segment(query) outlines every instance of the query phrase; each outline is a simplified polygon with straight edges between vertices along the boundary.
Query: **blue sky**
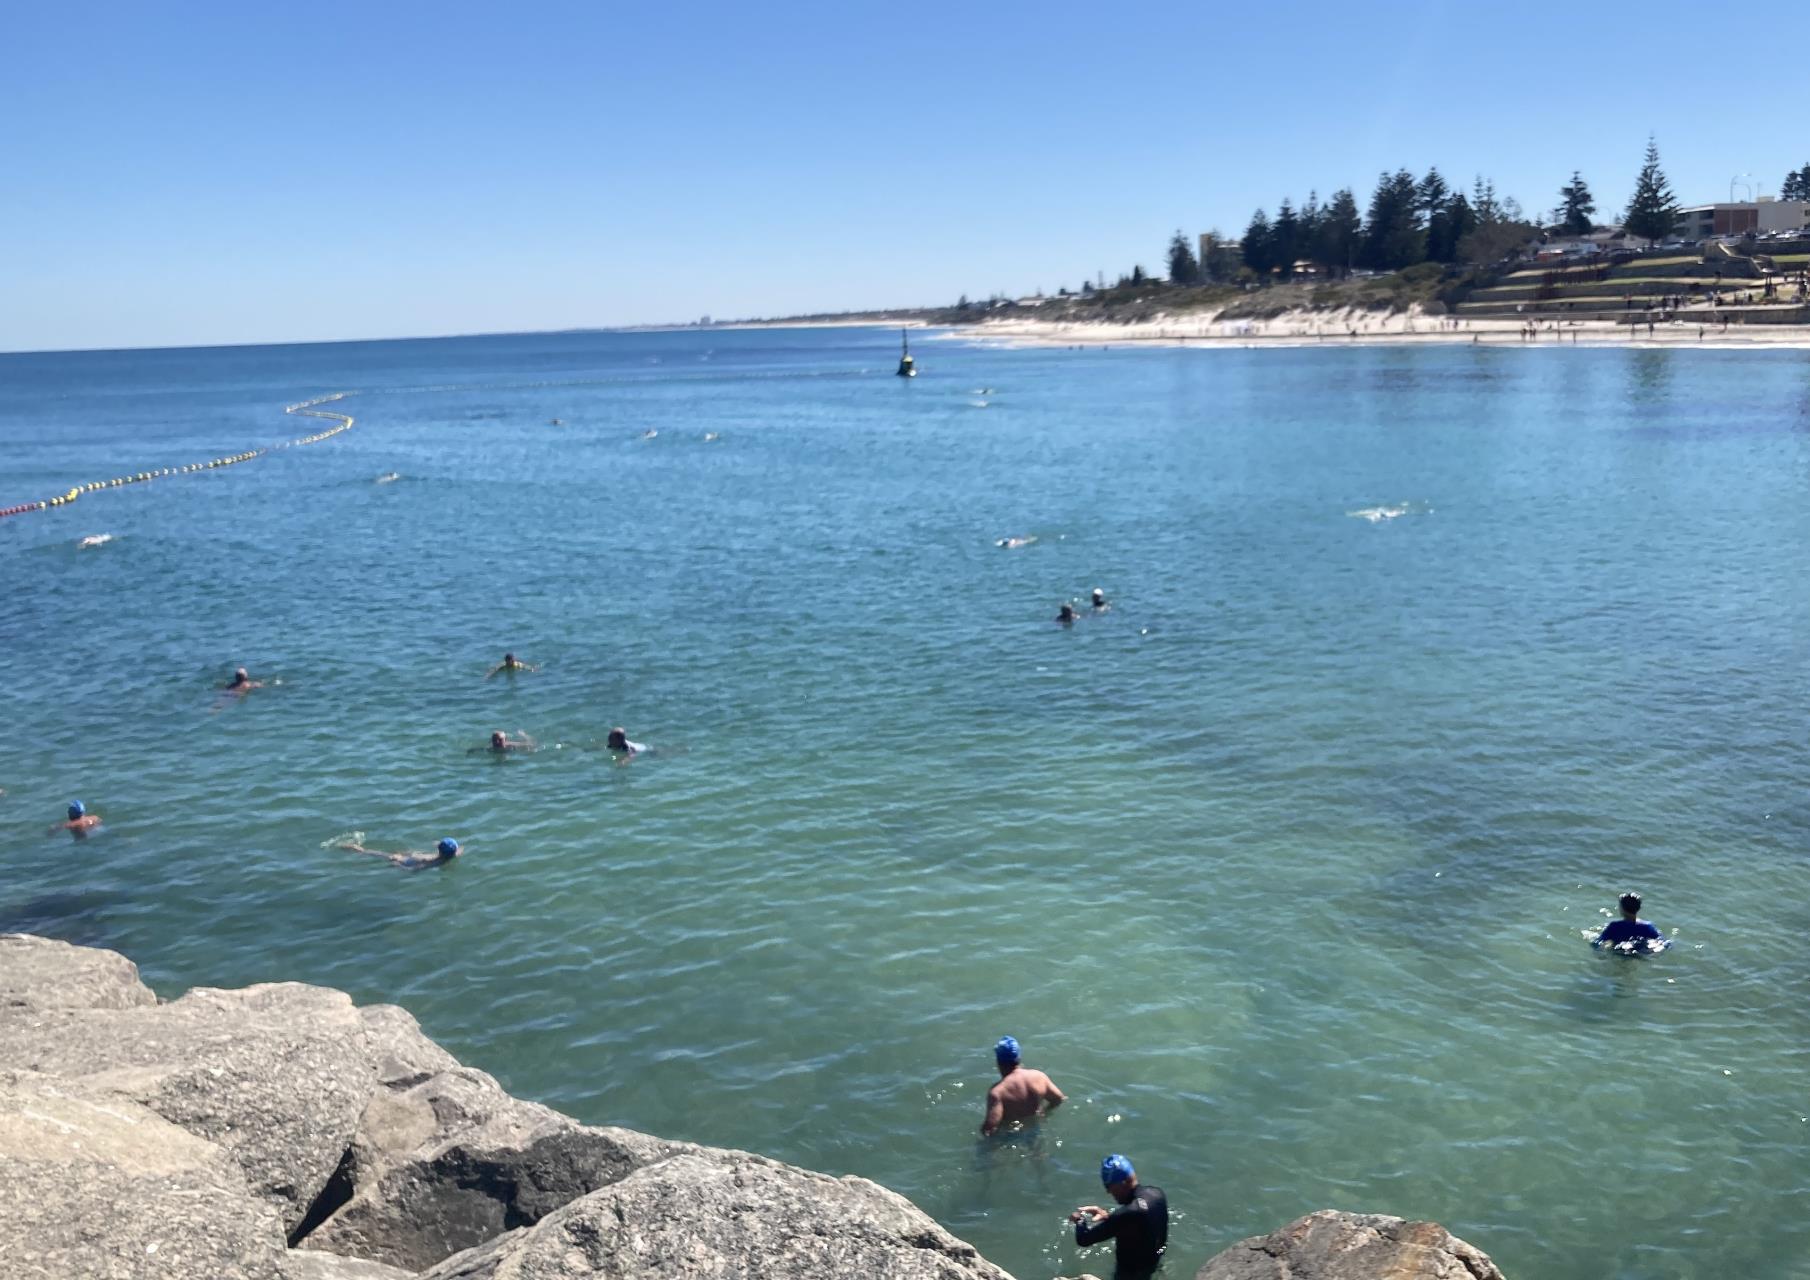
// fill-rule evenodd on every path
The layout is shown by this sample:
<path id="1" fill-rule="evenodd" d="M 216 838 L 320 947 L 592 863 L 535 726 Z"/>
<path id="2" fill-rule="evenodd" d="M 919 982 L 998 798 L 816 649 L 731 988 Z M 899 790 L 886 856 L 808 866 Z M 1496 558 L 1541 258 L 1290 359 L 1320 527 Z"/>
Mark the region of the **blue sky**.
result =
<path id="1" fill-rule="evenodd" d="M 1574 167 L 1582 170 L 1606 216 L 1624 203 L 1651 131 L 1678 196 L 1689 202 L 1728 198 L 1730 176 L 1751 173 L 1767 192 L 1810 157 L 1800 93 L 1769 52 L 1810 47 L 1810 15 L 1798 6 L 1769 6 L 1760 33 L 1727 32 L 1699 5 L 1648 3 L 1567 13 L 1415 0 L 1369 4 L 936 4 L 519 3 L 97 4 L 20 2 L 0 13 L 7 68 L 7 199 L 0 203 L 0 350 L 281 341 L 582 327 L 953 301 L 956 296 L 1075 287 L 1094 272 L 1156 267 L 1172 230 L 1240 232 L 1255 207 L 1352 184 L 1363 203 L 1381 168 L 1437 166 L 1464 186 L 1481 170 L 1531 210 L 1550 208 Z"/>

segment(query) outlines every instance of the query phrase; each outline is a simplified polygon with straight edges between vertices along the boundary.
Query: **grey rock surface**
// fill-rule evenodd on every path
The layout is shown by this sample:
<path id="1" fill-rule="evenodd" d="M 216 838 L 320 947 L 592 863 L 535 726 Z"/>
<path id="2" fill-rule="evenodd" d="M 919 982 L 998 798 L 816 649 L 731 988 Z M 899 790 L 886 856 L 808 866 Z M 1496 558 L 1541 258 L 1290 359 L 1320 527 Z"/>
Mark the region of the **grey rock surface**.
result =
<path id="1" fill-rule="evenodd" d="M 303 1245 L 421 1270 L 506 1230 L 531 1224 L 583 1194 L 617 1181 L 639 1166 L 689 1148 L 628 1130 L 588 1127 L 547 1108 L 512 1098 L 487 1074 L 457 1065 L 402 1088 L 413 1072 L 396 1074 L 397 1085 L 379 1089 L 368 1104 L 343 1172 L 350 1197 L 303 1239 Z"/>
<path id="2" fill-rule="evenodd" d="M 701 1150 L 651 1164 L 552 1213 L 537 1224 L 508 1234 L 448 1259 L 427 1273 L 423 1280 L 629 1280 L 845 1280 L 1011 1280 L 899 1195 L 859 1178 L 831 1178 L 740 1152 Z"/>
<path id="3" fill-rule="evenodd" d="M 387 1088 L 407 1088 L 435 1074 L 461 1066 L 454 1057 L 421 1031 L 417 1019 L 396 1004 L 361 1007 L 357 1012 L 364 1029 L 369 1057 L 376 1082 Z"/>
<path id="4" fill-rule="evenodd" d="M 74 946 L 65 942 L 20 934 L 0 934 L 0 1009 L 118 1009 L 156 1005 L 156 995 L 140 980 L 137 966 L 117 952 Z"/>
<path id="5" fill-rule="evenodd" d="M 147 1109 L 85 1084 L 26 1072 L 0 1071 L 0 1169 L 4 1170 L 5 1207 L 0 1212 L 0 1269 L 9 1280 L 194 1280 L 198 1277 L 231 1277 L 235 1280 L 283 1280 L 284 1237 L 275 1210 L 251 1193 L 237 1163 L 218 1146 L 175 1127 Z"/>
<path id="6" fill-rule="evenodd" d="M 415 1273 L 378 1263 L 311 1250 L 290 1250 L 282 1261 L 282 1280 L 415 1280 Z"/>
<path id="7" fill-rule="evenodd" d="M 1404 1220 L 1393 1216 L 1321 1210 L 1307 1215 L 1266 1236 L 1248 1238 L 1212 1258 L 1196 1273 L 1196 1280 L 1504 1280 L 1501 1272 L 1485 1254 L 1435 1223 Z"/>
<path id="8" fill-rule="evenodd" d="M 150 1008 L 0 1010 L 0 1065 L 86 1081 L 141 1104 L 178 1127 L 218 1144 L 238 1160 L 253 1191 L 276 1207 L 288 1232 L 294 1230 L 336 1169 L 375 1088 L 361 1020 L 345 993 L 297 984 L 267 984 L 236 991 L 197 989 L 171 1003 Z"/>

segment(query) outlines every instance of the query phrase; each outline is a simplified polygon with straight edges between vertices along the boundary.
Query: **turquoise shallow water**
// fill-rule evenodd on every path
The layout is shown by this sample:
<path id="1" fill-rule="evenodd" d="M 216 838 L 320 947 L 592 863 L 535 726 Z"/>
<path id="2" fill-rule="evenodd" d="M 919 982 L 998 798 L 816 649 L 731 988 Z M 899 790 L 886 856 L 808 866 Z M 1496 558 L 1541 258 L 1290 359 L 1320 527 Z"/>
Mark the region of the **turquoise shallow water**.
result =
<path id="1" fill-rule="evenodd" d="M 875 1177 L 1026 1279 L 1081 1269 L 1061 1215 L 1096 1199 L 1099 1156 L 1121 1149 L 1171 1195 L 1175 1275 L 1235 1240 L 1324 1205 L 1435 1218 L 1489 1251 L 1516 1280 L 1810 1275 L 1810 955 L 1800 948 L 1810 838 L 1810 359 L 1800 353 L 1582 350 L 1002 351 L 925 338 L 915 384 L 891 378 L 894 334 L 847 330 L 518 337 L 229 350 L 0 356 L 0 507 L 125 472 L 204 459 L 315 430 L 280 407 L 342 389 L 356 429 L 320 445 L 0 522 L 0 925 L 124 949 L 160 990 L 301 978 L 408 1005 L 436 1037 L 516 1090 L 582 1116 Z M 1074 1099 L 1031 1139 L 976 1143 L 993 1039 L 1011 1031 Z M 1581 939 L 1629 884 L 1677 944 L 1646 963 L 1594 956 Z M 397 847 L 457 834 L 469 855 L 447 870 L 411 876 L 321 844 L 350 829 Z M 507 763 L 468 753 L 493 727 L 532 734 L 548 749 Z M 93 841 L 43 835 L 73 796 L 107 818 Z M 238 662 L 278 684 L 221 708 L 211 688 Z M 595 748 L 613 723 L 658 751 L 619 769 Z M 1055 606 L 1099 584 L 1117 607 L 1059 629 Z M 543 668 L 529 677 L 481 679 L 506 647 Z"/>

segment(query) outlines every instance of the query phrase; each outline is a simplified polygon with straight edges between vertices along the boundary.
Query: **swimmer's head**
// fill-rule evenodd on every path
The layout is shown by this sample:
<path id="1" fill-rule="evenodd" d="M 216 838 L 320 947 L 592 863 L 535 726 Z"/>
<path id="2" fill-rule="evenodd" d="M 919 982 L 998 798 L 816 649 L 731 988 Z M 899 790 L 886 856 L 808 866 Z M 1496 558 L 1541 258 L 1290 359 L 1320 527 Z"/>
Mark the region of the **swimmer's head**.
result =
<path id="1" fill-rule="evenodd" d="M 1008 1035 L 1001 1038 L 996 1044 L 994 1050 L 997 1065 L 1003 1071 L 1009 1070 L 1018 1066 L 1021 1060 L 1020 1046 L 1014 1037 Z"/>
<path id="2" fill-rule="evenodd" d="M 505 748 L 506 744 L 506 739 L 505 734 L 501 731 L 493 731 L 490 737 L 490 744 L 492 749 L 500 750 Z"/>
<path id="3" fill-rule="evenodd" d="M 1072 620 L 1075 616 L 1075 612 L 1071 604 L 1065 603 L 1059 609 L 1058 620 L 1065 621 Z"/>
<path id="4" fill-rule="evenodd" d="M 1092 592 L 1092 599 L 1094 604 L 1098 605 L 1105 603 L 1105 596 L 1102 588 L 1096 587 Z"/>
<path id="5" fill-rule="evenodd" d="M 69 821 L 76 821 L 83 817 L 86 812 L 84 804 L 80 800 L 70 801 L 67 807 L 67 813 Z"/>
<path id="6" fill-rule="evenodd" d="M 612 750 L 629 750 L 625 729 L 616 726 L 609 731 L 606 742 L 607 747 Z"/>
<path id="7" fill-rule="evenodd" d="M 1112 1154 L 1104 1159 L 1101 1166 L 1101 1179 L 1104 1186 L 1109 1189 L 1135 1180 L 1135 1170 L 1128 1158 L 1120 1154 Z"/>
<path id="8" fill-rule="evenodd" d="M 440 839 L 437 846 L 438 853 L 443 857 L 450 858 L 459 855 L 460 847 L 457 841 L 449 837 Z"/>
<path id="9" fill-rule="evenodd" d="M 243 667 L 239 667 L 234 671 L 233 684 L 242 684 L 249 682 L 249 677 L 247 669 Z"/>
<path id="10" fill-rule="evenodd" d="M 1623 913 L 1629 916 L 1637 916 L 1643 905 L 1643 900 L 1638 893 L 1628 892 L 1621 895 L 1619 899 L 1619 906 Z"/>
<path id="11" fill-rule="evenodd" d="M 517 662 L 515 655 L 511 652 L 506 652 L 503 661 L 505 666 L 514 666 Z"/>

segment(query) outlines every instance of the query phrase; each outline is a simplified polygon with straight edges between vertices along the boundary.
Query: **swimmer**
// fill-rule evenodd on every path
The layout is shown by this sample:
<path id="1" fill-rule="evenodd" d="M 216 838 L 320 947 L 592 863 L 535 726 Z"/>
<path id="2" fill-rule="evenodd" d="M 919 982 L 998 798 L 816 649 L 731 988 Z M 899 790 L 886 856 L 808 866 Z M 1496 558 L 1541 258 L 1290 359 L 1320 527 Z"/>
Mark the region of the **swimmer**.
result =
<path id="1" fill-rule="evenodd" d="M 985 1116 L 979 1130 L 983 1136 L 992 1136 L 1002 1125 L 1035 1119 L 1062 1104 L 1067 1098 L 1045 1072 L 1022 1066 L 1020 1046 L 1014 1037 L 1008 1035 L 997 1041 L 994 1052 L 1001 1079 L 987 1092 Z"/>
<path id="2" fill-rule="evenodd" d="M 1006 549 L 1015 549 L 1025 547 L 1037 541 L 1037 537 L 1033 536 L 1018 536 L 1001 539 L 996 541 L 996 546 Z"/>
<path id="3" fill-rule="evenodd" d="M 451 838 L 441 838 L 433 853 L 414 851 L 389 851 L 367 848 L 361 842 L 354 840 L 340 843 L 336 847 L 349 851 L 385 858 L 393 865 L 412 870 L 417 870 L 444 865 L 460 855 L 461 848 L 458 842 Z"/>
<path id="4" fill-rule="evenodd" d="M 538 667 L 522 662 L 511 652 L 506 652 L 502 661 L 488 671 L 485 678 L 488 679 L 501 672 L 507 672 L 511 674 L 522 671 L 531 672 L 536 672 Z"/>
<path id="5" fill-rule="evenodd" d="M 606 748 L 618 754 L 617 763 L 623 763 L 648 750 L 647 746 L 627 739 L 625 730 L 621 727 L 615 727 L 609 731 L 606 741 Z"/>
<path id="6" fill-rule="evenodd" d="M 1077 614 L 1072 604 L 1064 602 L 1061 606 L 1055 620 L 1062 625 L 1071 625 L 1076 620 Z"/>
<path id="7" fill-rule="evenodd" d="M 1642 905 L 1640 894 L 1629 892 L 1621 895 L 1618 901 L 1622 919 L 1610 921 L 1602 930 L 1592 944 L 1595 948 L 1615 950 L 1630 954 L 1645 954 L 1665 949 L 1665 938 L 1654 925 L 1638 918 Z"/>
<path id="8" fill-rule="evenodd" d="M 54 834 L 60 831 L 69 831 L 75 838 L 85 838 L 90 831 L 101 825 L 102 819 L 97 815 L 88 813 L 80 800 L 70 802 L 67 808 L 67 820 L 51 827 L 47 834 Z"/>
<path id="9" fill-rule="evenodd" d="M 707 432 L 704 437 L 704 442 L 714 442 L 720 440 L 720 433 L 714 432 Z"/>
<path id="10" fill-rule="evenodd" d="M 657 429 L 650 429 L 641 434 L 640 438 L 644 440 L 651 440 L 657 437 L 658 433 Z"/>
<path id="11" fill-rule="evenodd" d="M 223 687 L 224 691 L 235 696 L 243 696 L 252 690 L 264 687 L 263 682 L 251 680 L 246 668 L 240 667 L 235 670 L 233 677 L 227 685 Z"/>
<path id="12" fill-rule="evenodd" d="M 490 736 L 487 750 L 493 753 L 502 754 L 513 752 L 531 752 L 537 749 L 537 745 L 532 739 L 525 736 L 514 739 L 509 738 L 503 731 L 494 731 Z"/>
<path id="13" fill-rule="evenodd" d="M 1080 1206 L 1068 1216 L 1074 1225 L 1076 1246 L 1085 1247 L 1111 1239 L 1115 1241 L 1116 1280 L 1141 1280 L 1152 1275 L 1160 1264 L 1167 1244 L 1167 1199 L 1160 1188 L 1140 1184 L 1132 1164 L 1124 1155 L 1112 1154 L 1101 1163 L 1101 1181 L 1119 1207 L 1110 1212 L 1096 1205 Z"/>
<path id="14" fill-rule="evenodd" d="M 1096 612 L 1108 611 L 1111 607 L 1105 596 L 1102 588 L 1096 587 L 1091 594 L 1091 607 Z"/>

